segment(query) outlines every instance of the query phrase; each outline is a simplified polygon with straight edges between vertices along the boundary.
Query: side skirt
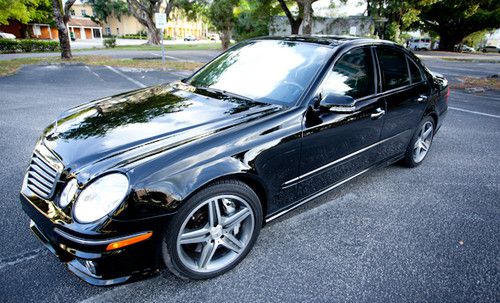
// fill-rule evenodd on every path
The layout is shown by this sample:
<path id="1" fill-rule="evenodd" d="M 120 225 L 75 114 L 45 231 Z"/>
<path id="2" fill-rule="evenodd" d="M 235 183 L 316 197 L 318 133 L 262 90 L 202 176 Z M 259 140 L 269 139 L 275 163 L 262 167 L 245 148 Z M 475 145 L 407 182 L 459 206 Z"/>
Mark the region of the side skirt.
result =
<path id="1" fill-rule="evenodd" d="M 268 223 L 277 218 L 295 209 L 328 192 L 344 184 L 357 177 L 362 175 L 367 172 L 377 168 L 385 167 L 397 162 L 403 159 L 404 155 L 397 155 L 386 160 L 378 164 L 374 165 L 351 176 L 341 181 L 302 200 L 297 202 L 286 209 L 282 210 L 270 215 L 265 219 L 265 223 Z"/>

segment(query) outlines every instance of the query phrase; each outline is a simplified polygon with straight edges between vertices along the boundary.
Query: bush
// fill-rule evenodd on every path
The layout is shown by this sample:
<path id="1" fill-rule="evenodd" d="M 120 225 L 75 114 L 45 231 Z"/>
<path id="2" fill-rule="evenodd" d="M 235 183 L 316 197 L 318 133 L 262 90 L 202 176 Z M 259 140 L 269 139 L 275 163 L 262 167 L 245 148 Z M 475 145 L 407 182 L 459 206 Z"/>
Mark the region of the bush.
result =
<path id="1" fill-rule="evenodd" d="M 112 48 L 116 47 L 116 37 L 110 37 L 112 38 L 107 38 L 103 40 L 103 45 L 107 48 Z"/>
<path id="2" fill-rule="evenodd" d="M 55 41 L 36 40 L 26 39 L 20 40 L 0 39 L 0 53 L 30 52 L 46 52 L 55 51 L 59 50 L 59 43 Z"/>
<path id="3" fill-rule="evenodd" d="M 129 35 L 123 35 L 122 38 L 127 39 L 147 39 L 147 36 L 143 36 L 137 35 L 127 34 Z"/>

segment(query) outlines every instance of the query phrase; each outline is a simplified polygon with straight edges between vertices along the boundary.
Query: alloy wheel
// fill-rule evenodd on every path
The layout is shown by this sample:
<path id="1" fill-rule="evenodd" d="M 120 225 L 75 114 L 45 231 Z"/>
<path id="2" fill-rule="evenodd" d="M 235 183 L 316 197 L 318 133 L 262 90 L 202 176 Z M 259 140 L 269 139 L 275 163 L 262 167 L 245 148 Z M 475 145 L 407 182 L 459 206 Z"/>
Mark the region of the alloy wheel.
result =
<path id="1" fill-rule="evenodd" d="M 252 237 L 254 230 L 255 218 L 254 213 L 248 202 L 241 198 L 233 195 L 220 195 L 207 200 L 198 205 L 185 219 L 179 231 L 176 242 L 176 248 L 181 261 L 184 266 L 195 272 L 208 273 L 223 269 L 231 265 L 246 248 Z"/>
<path id="2" fill-rule="evenodd" d="M 432 122 L 428 121 L 423 124 L 420 130 L 416 141 L 413 148 L 413 159 L 415 163 L 419 163 L 424 159 L 428 152 L 433 138 L 433 126 Z"/>

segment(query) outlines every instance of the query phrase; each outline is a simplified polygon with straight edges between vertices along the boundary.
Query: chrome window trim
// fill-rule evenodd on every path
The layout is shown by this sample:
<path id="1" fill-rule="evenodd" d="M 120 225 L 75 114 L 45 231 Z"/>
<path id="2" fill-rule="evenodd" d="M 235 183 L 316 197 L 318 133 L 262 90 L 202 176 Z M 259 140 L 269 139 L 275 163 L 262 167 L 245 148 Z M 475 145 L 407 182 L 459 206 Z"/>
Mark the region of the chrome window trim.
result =
<path id="1" fill-rule="evenodd" d="M 397 137 L 401 135 L 407 131 L 404 131 L 392 136 L 384 139 L 365 147 L 358 150 L 352 153 L 337 159 L 322 166 L 287 181 L 282 184 L 282 188 L 285 188 L 297 183 L 303 179 L 308 177 L 337 164 L 344 161 L 372 148 L 384 143 Z"/>

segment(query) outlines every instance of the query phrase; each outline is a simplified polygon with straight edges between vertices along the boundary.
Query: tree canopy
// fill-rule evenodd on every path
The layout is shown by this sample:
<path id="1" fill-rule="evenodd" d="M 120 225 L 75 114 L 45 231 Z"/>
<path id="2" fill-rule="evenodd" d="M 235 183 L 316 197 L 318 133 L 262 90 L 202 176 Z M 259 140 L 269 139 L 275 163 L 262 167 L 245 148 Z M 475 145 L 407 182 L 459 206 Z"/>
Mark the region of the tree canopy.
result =
<path id="1" fill-rule="evenodd" d="M 85 2 L 92 6 L 92 8 L 94 15 L 90 16 L 94 21 L 99 23 L 106 22 L 108 17 L 113 16 L 117 17 L 119 19 L 124 14 L 128 14 L 128 7 L 127 2 L 120 0 L 85 0 Z"/>
<path id="2" fill-rule="evenodd" d="M 52 18 L 52 11 L 51 4 L 50 0 L 0 0 L 0 24 L 8 24 L 10 20 L 16 20 L 20 22 L 25 24 L 29 22 L 35 21 L 42 22 L 49 22 Z"/>

